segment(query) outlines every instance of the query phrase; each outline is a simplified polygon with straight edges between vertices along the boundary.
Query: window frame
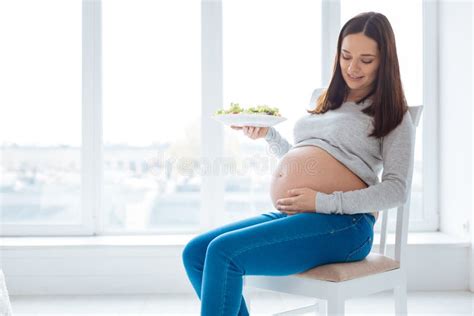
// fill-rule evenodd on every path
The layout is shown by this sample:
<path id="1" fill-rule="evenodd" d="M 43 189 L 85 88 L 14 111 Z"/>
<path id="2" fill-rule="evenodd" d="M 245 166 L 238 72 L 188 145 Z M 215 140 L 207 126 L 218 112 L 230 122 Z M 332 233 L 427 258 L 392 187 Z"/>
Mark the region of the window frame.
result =
<path id="1" fill-rule="evenodd" d="M 5 224 L 0 221 L 0 236 L 89 236 L 99 233 L 100 229 L 94 228 L 95 218 L 100 207 L 99 202 L 101 186 L 99 180 L 101 173 L 99 160 L 101 156 L 100 152 L 101 136 L 101 107 L 100 74 L 101 70 L 100 63 L 100 49 L 101 5 L 100 0 L 82 0 L 82 113 L 81 132 L 82 136 L 81 159 L 81 206 L 80 223 L 68 225 L 62 224 Z"/>

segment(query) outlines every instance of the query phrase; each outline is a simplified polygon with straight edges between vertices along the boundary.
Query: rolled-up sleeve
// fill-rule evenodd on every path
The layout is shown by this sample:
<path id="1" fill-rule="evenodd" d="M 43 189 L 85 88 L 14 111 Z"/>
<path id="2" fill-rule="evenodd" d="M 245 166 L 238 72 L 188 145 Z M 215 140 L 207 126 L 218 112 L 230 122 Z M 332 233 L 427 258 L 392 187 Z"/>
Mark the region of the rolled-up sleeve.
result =
<path id="1" fill-rule="evenodd" d="M 280 158 L 288 152 L 293 146 L 286 139 L 282 137 L 278 131 L 273 127 L 269 127 L 269 129 L 265 138 L 268 144 L 269 152 L 273 155 L 279 158 Z"/>

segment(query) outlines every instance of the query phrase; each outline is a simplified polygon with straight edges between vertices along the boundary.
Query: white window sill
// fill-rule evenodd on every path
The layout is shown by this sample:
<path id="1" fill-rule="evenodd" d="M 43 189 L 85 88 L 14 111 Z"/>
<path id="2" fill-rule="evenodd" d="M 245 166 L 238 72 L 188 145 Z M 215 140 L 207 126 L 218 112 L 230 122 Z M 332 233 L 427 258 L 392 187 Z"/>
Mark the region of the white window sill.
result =
<path id="1" fill-rule="evenodd" d="M 0 237 L 0 249 L 24 248 L 25 247 L 31 248 L 42 247 L 67 247 L 100 246 L 182 246 L 196 235 L 133 235 L 111 236 L 89 236 L 67 237 L 60 236 L 56 237 Z M 455 247 L 470 247 L 471 241 L 441 232 L 414 232 L 408 234 L 408 245 L 429 245 L 433 246 L 442 245 L 447 245 Z M 387 245 L 393 245 L 395 238 L 394 234 L 389 234 Z M 380 234 L 376 233 L 374 237 L 374 245 L 379 245 Z"/>
<path id="2" fill-rule="evenodd" d="M 468 239 L 463 238 L 453 235 L 442 232 L 409 232 L 408 235 L 407 245 L 422 245 L 437 246 L 441 245 L 457 247 L 470 247 L 471 241 Z M 388 234 L 387 241 L 388 245 L 395 244 L 395 235 L 395 233 Z M 380 245 L 380 233 L 374 233 L 374 245 Z"/>

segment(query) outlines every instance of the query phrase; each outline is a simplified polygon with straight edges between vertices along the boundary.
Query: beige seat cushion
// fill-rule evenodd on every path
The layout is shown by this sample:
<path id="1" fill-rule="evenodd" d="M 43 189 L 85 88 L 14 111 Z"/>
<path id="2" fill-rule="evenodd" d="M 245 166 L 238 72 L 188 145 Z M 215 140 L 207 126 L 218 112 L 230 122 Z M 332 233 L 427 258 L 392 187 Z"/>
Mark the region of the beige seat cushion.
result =
<path id="1" fill-rule="evenodd" d="M 370 253 L 367 257 L 359 261 L 343 263 L 345 262 L 334 263 L 318 266 L 304 272 L 296 274 L 295 276 L 336 282 L 344 281 L 370 275 L 392 270 L 394 269 L 401 268 L 399 262 L 377 253 Z"/>

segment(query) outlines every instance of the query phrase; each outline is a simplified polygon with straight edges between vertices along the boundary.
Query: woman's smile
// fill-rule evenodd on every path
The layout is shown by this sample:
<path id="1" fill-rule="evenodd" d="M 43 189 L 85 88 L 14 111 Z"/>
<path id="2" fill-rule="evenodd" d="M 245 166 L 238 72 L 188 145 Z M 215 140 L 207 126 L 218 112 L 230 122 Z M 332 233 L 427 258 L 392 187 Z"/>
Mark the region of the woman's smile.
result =
<path id="1" fill-rule="evenodd" d="M 348 73 L 348 78 L 354 81 L 355 81 L 359 80 L 363 78 L 363 76 L 353 76 L 349 74 Z"/>

